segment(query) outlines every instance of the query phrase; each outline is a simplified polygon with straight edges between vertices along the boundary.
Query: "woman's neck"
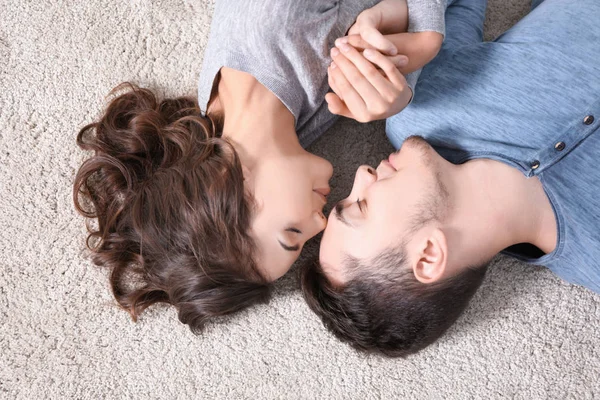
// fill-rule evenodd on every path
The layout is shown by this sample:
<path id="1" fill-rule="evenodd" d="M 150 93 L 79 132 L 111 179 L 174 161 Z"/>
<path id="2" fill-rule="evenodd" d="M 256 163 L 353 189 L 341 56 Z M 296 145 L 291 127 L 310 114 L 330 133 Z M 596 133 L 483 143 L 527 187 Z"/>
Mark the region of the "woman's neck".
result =
<path id="1" fill-rule="evenodd" d="M 259 82 L 250 74 L 223 67 L 220 73 L 221 75 L 216 96 L 210 103 L 208 113 L 220 113 L 224 114 L 223 137 L 229 139 L 235 146 L 244 164 L 249 167 L 257 157 L 265 156 L 271 151 L 291 151 L 300 146 L 295 130 L 295 122 L 292 114 L 276 95 Z"/>

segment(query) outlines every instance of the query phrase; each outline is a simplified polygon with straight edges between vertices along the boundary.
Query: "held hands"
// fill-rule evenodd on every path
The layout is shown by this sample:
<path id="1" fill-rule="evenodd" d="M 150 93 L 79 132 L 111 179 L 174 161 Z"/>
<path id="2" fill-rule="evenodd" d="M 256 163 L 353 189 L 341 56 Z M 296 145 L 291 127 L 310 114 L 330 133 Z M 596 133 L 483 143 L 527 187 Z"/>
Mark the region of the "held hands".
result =
<path id="1" fill-rule="evenodd" d="M 398 68 L 408 64 L 408 59 L 404 56 L 387 56 L 372 48 L 367 48 L 361 53 L 349 43 L 341 43 L 330 51 L 333 61 L 328 69 L 328 82 L 334 93 L 328 93 L 325 98 L 328 104 L 330 112 L 363 122 L 386 118 L 400 112 L 409 102 L 412 96 L 412 91 Z"/>
<path id="2" fill-rule="evenodd" d="M 367 122 L 392 116 L 404 109 L 412 97 L 412 92 L 403 75 L 420 69 L 437 55 L 442 45 L 443 36 L 436 32 L 407 33 L 408 19 L 408 11 L 406 0 L 384 0 L 375 6 L 362 12 L 357 18 L 356 23 L 349 29 L 348 36 L 336 39 L 336 48 L 331 50 L 332 63 L 328 69 L 328 82 L 334 93 L 328 93 L 325 98 L 332 113 L 352 118 L 360 122 Z"/>
<path id="3" fill-rule="evenodd" d="M 355 23 L 348 31 L 349 36 L 355 35 L 360 38 L 371 47 L 387 55 L 393 56 L 399 53 L 397 47 L 385 34 L 393 34 L 407 31 L 408 25 L 408 8 L 406 0 L 384 0 L 373 7 L 365 10 L 359 14 Z M 354 46 L 366 48 L 366 46 L 358 46 L 354 43 L 350 43 Z"/>

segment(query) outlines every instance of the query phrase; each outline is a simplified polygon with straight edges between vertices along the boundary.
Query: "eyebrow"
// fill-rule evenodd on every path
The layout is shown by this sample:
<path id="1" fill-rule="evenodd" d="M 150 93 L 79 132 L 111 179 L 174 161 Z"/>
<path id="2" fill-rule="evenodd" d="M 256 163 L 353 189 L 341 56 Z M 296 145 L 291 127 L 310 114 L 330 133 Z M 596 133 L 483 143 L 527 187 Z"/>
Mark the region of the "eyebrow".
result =
<path id="1" fill-rule="evenodd" d="M 287 251 L 291 251 L 293 252 L 298 251 L 300 247 L 299 246 L 298 244 L 294 246 L 289 246 L 285 244 L 279 240 L 278 241 L 279 243 L 283 249 Z"/>
<path id="2" fill-rule="evenodd" d="M 337 220 L 341 222 L 347 226 L 352 227 L 346 219 L 343 213 L 344 209 L 344 206 L 342 200 L 335 205 L 335 216 Z"/>

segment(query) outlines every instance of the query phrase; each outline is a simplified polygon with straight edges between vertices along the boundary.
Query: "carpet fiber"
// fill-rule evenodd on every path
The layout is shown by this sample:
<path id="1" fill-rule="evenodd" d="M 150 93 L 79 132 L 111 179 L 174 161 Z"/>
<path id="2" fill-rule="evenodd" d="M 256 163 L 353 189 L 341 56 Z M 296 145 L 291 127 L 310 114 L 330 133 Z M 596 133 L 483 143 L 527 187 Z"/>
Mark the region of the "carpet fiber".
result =
<path id="1" fill-rule="evenodd" d="M 294 271 L 278 282 L 272 302 L 210 324 L 203 335 L 195 336 L 177 320 L 175 309 L 163 306 L 153 307 L 136 324 L 116 306 L 109 291 L 106 272 L 92 265 L 84 248 L 84 220 L 74 212 L 70 189 L 76 171 L 85 156 L 75 145 L 76 131 L 97 116 L 111 87 L 127 79 L 169 96 L 194 95 L 213 8 L 210 0 L 120 1 L 66 1 L 0 0 L 0 398 L 36 399 L 83 398 L 204 398 L 313 399 L 330 398 L 441 399 L 452 398 L 591 399 L 600 397 L 600 297 L 591 291 L 562 282 L 544 268 L 527 266 L 505 258 L 498 258 L 468 311 L 441 340 L 423 352 L 404 360 L 361 355 L 329 335 L 303 302 Z M 375 163 L 392 149 L 385 139 L 382 123 L 364 125 L 342 120 L 311 148 L 334 162 L 332 201 L 340 199 L 349 189 L 358 163 Z M 530 7 L 527 0 L 490 0 L 485 38 L 492 38 L 516 22 Z M 317 242 L 308 244 L 304 257 L 317 252 Z"/>

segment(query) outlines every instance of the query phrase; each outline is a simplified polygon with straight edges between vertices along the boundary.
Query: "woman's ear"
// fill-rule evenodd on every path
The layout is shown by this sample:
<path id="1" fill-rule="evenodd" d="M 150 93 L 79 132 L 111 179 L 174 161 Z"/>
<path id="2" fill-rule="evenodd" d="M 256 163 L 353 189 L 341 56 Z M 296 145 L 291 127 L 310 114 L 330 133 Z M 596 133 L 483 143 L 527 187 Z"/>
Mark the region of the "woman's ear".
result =
<path id="1" fill-rule="evenodd" d="M 435 228 L 422 242 L 419 246 L 418 251 L 417 260 L 413 267 L 413 271 L 416 279 L 422 283 L 429 284 L 437 281 L 443 276 L 447 266 L 447 243 L 445 235 L 439 228 Z"/>
<path id="2" fill-rule="evenodd" d="M 254 185 L 254 181 L 252 173 L 248 167 L 241 163 L 244 180 L 244 183 L 245 187 L 249 189 L 253 189 Z"/>

